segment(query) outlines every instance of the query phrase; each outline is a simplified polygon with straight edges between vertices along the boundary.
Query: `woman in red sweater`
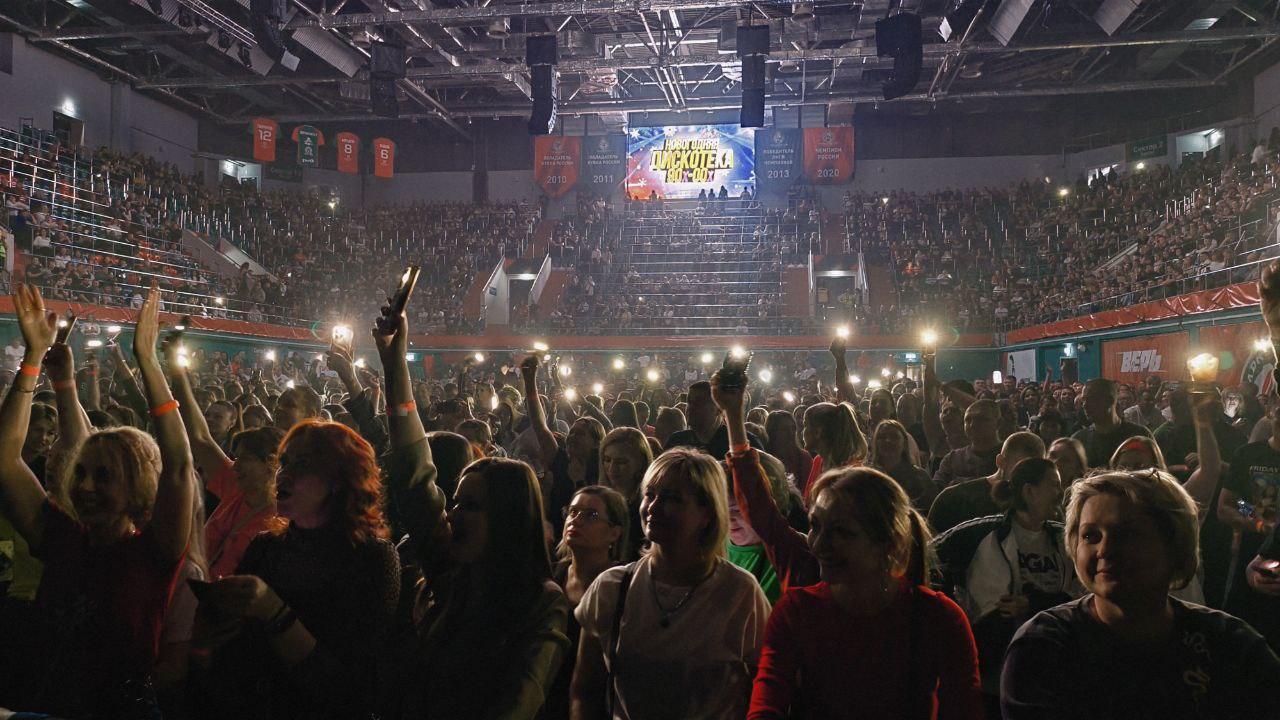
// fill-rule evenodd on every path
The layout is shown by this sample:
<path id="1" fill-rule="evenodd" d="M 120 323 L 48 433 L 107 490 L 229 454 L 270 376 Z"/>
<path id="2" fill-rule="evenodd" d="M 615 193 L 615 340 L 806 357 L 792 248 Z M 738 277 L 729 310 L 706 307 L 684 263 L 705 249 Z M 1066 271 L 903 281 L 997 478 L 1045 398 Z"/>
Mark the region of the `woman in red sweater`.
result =
<path id="1" fill-rule="evenodd" d="M 900 486 L 881 472 L 865 468 L 844 468 L 823 474 L 812 487 L 811 532 L 806 539 L 788 527 L 762 485 L 756 453 L 748 447 L 743 419 L 743 391 L 722 389 L 713 377 L 713 397 L 725 414 L 731 447 L 730 460 L 737 498 L 768 550 L 786 590 L 769 618 L 750 705 L 749 720 L 789 717 L 799 709 L 805 717 L 913 719 L 949 718 L 983 720 L 975 641 L 964 613 L 952 600 L 925 587 L 928 528 Z"/>

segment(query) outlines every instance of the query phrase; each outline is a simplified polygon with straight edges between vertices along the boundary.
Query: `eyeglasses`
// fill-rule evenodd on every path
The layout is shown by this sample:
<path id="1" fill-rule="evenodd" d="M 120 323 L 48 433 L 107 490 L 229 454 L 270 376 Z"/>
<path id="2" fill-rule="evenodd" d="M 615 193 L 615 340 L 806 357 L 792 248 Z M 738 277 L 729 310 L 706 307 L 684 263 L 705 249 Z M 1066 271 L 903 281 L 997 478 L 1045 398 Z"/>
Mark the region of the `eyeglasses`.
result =
<path id="1" fill-rule="evenodd" d="M 597 510 L 589 508 L 567 507 L 563 509 L 562 514 L 565 520 L 576 519 L 580 517 L 586 520 L 591 521 L 604 520 L 612 525 L 610 521 Z"/>

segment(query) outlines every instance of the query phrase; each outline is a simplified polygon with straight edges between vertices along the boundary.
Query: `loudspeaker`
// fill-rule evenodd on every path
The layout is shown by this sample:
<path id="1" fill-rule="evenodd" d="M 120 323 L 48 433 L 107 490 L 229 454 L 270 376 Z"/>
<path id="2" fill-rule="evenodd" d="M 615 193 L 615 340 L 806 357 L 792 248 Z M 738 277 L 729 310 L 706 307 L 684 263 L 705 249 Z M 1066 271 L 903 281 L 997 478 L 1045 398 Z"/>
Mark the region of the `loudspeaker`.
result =
<path id="1" fill-rule="evenodd" d="M 405 78 L 406 49 L 404 45 L 381 42 L 372 42 L 371 47 L 371 54 L 369 66 L 371 78 L 382 80 Z"/>
<path id="2" fill-rule="evenodd" d="M 1060 381 L 1065 384 L 1073 384 L 1079 381 L 1078 362 L 1077 358 L 1072 358 L 1064 357 L 1060 359 Z"/>
<path id="3" fill-rule="evenodd" d="M 370 99 L 371 111 L 377 116 L 397 119 L 399 112 L 398 102 L 395 79 L 370 78 Z"/>
<path id="4" fill-rule="evenodd" d="M 741 65 L 742 71 L 742 85 L 744 89 L 756 90 L 765 88 L 766 74 L 766 68 L 765 57 L 761 55 L 754 55 L 742 59 Z"/>
<path id="5" fill-rule="evenodd" d="M 558 100 L 558 77 L 554 66 L 544 64 L 531 67 L 532 112 L 528 124 L 528 132 L 533 135 L 545 135 L 554 131 L 556 118 L 556 107 Z"/>
<path id="6" fill-rule="evenodd" d="M 557 40 L 555 35 L 532 35 L 527 38 L 526 45 L 526 64 L 532 68 L 539 65 L 554 65 L 558 63 Z"/>
<path id="7" fill-rule="evenodd" d="M 250 0 L 250 28 L 254 39 L 258 46 L 259 50 L 272 59 L 278 61 L 285 52 L 280 26 L 285 16 L 285 0 Z"/>
<path id="8" fill-rule="evenodd" d="M 890 78 L 883 84 L 883 95 L 886 100 L 891 100 L 909 93 L 920 79 L 923 57 L 921 20 L 918 15 L 910 13 L 901 13 L 875 23 L 877 54 L 881 56 L 893 55 L 894 65 Z"/>
<path id="9" fill-rule="evenodd" d="M 768 55 L 770 38 L 768 25 L 737 26 L 736 49 L 737 55 L 742 58 L 754 55 Z"/>

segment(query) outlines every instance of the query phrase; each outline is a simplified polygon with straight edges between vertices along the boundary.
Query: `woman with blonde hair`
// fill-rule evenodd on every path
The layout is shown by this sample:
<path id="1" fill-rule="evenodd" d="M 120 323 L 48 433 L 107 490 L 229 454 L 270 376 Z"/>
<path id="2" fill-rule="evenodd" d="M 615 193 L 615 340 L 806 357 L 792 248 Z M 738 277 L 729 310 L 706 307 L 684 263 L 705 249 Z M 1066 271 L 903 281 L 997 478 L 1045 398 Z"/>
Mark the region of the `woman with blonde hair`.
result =
<path id="1" fill-rule="evenodd" d="M 639 561 L 601 573 L 584 596 L 575 613 L 583 628 L 572 686 L 571 717 L 582 720 L 602 717 L 647 718 L 685 717 L 739 719 L 745 712 L 769 604 L 754 577 L 725 560 L 725 543 L 729 527 L 725 478 L 718 462 L 703 453 L 686 448 L 675 448 L 660 455 L 649 467 L 642 484 L 641 517 L 650 548 Z"/>
<path id="2" fill-rule="evenodd" d="M 1170 474 L 1150 469 L 1136 472 L 1111 472 L 1085 478 L 1071 487 L 1066 516 L 1066 548 L 1088 595 L 1038 614 L 1019 630 L 1006 654 L 1001 683 L 1001 705 L 1005 719 L 1175 717 L 1256 717 L 1269 706 L 1258 690 L 1280 685 L 1280 660 L 1256 631 L 1234 616 L 1176 599 L 1170 592 L 1194 581 L 1199 564 L 1199 522 L 1195 502 Z"/>
<path id="3" fill-rule="evenodd" d="M 811 501 L 811 485 L 824 471 L 846 466 L 855 466 L 861 464 L 867 454 L 868 448 L 866 439 L 857 421 L 853 407 L 846 403 L 833 404 L 824 402 L 813 405 L 806 410 L 802 434 L 805 449 L 813 456 L 813 464 L 802 491 L 807 502 Z"/>
<path id="4" fill-rule="evenodd" d="M 630 427 L 617 427 L 605 435 L 600 447 L 600 467 L 598 475 L 602 484 L 618 492 L 626 500 L 629 516 L 629 528 L 621 549 L 624 557 L 628 562 L 638 557 L 642 540 L 639 511 L 640 503 L 640 486 L 646 472 L 653 460 L 653 453 L 647 438 L 640 430 Z"/>
<path id="5" fill-rule="evenodd" d="M 199 503 L 192 459 L 183 423 L 165 380 L 157 354 L 160 295 L 153 287 L 141 307 L 134 337 L 134 348 L 159 443 L 132 427 L 89 433 L 85 422 L 83 439 L 74 443 L 64 462 L 69 508 L 48 496 L 22 458 L 31 404 L 41 365 L 57 334 L 57 316 L 47 310 L 37 288 L 19 285 L 13 299 L 26 350 L 20 369 L 0 408 L 0 507 L 45 566 L 36 605 L 49 621 L 49 627 L 29 630 L 39 646 L 26 655 L 32 683 L 10 675 L 5 682 L 23 708 L 62 715 L 123 718 L 150 717 L 158 713 L 152 681 L 166 608 L 192 538 L 200 532 L 195 515 Z M 60 379 L 55 392 L 74 392 L 74 385 Z"/>

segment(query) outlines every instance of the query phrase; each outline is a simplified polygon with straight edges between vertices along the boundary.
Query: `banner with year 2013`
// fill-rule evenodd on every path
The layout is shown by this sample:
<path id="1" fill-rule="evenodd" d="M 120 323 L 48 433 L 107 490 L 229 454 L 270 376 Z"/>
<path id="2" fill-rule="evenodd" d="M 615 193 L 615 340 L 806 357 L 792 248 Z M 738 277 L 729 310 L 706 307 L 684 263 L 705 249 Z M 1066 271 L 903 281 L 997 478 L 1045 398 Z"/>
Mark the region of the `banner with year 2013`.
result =
<path id="1" fill-rule="evenodd" d="M 579 173 L 581 153 L 581 138 L 561 136 L 535 136 L 533 149 L 534 155 L 533 161 L 535 182 L 549 197 L 556 198 L 562 197 L 577 184 Z"/>
<path id="2" fill-rule="evenodd" d="M 851 181 L 854 171 L 854 133 L 851 125 L 842 127 L 804 128 L 804 175 L 809 182 L 816 184 L 842 184 Z"/>
<path id="3" fill-rule="evenodd" d="M 625 177 L 626 169 L 626 137 L 622 135 L 609 135 L 583 138 L 581 177 L 580 183 L 583 188 L 597 195 L 607 196 L 620 187 Z"/>
<path id="4" fill-rule="evenodd" d="M 755 134 L 756 174 L 757 183 L 762 190 L 770 188 L 782 191 L 789 189 L 800 177 L 800 131 L 795 129 L 766 129 L 758 129 Z"/>

